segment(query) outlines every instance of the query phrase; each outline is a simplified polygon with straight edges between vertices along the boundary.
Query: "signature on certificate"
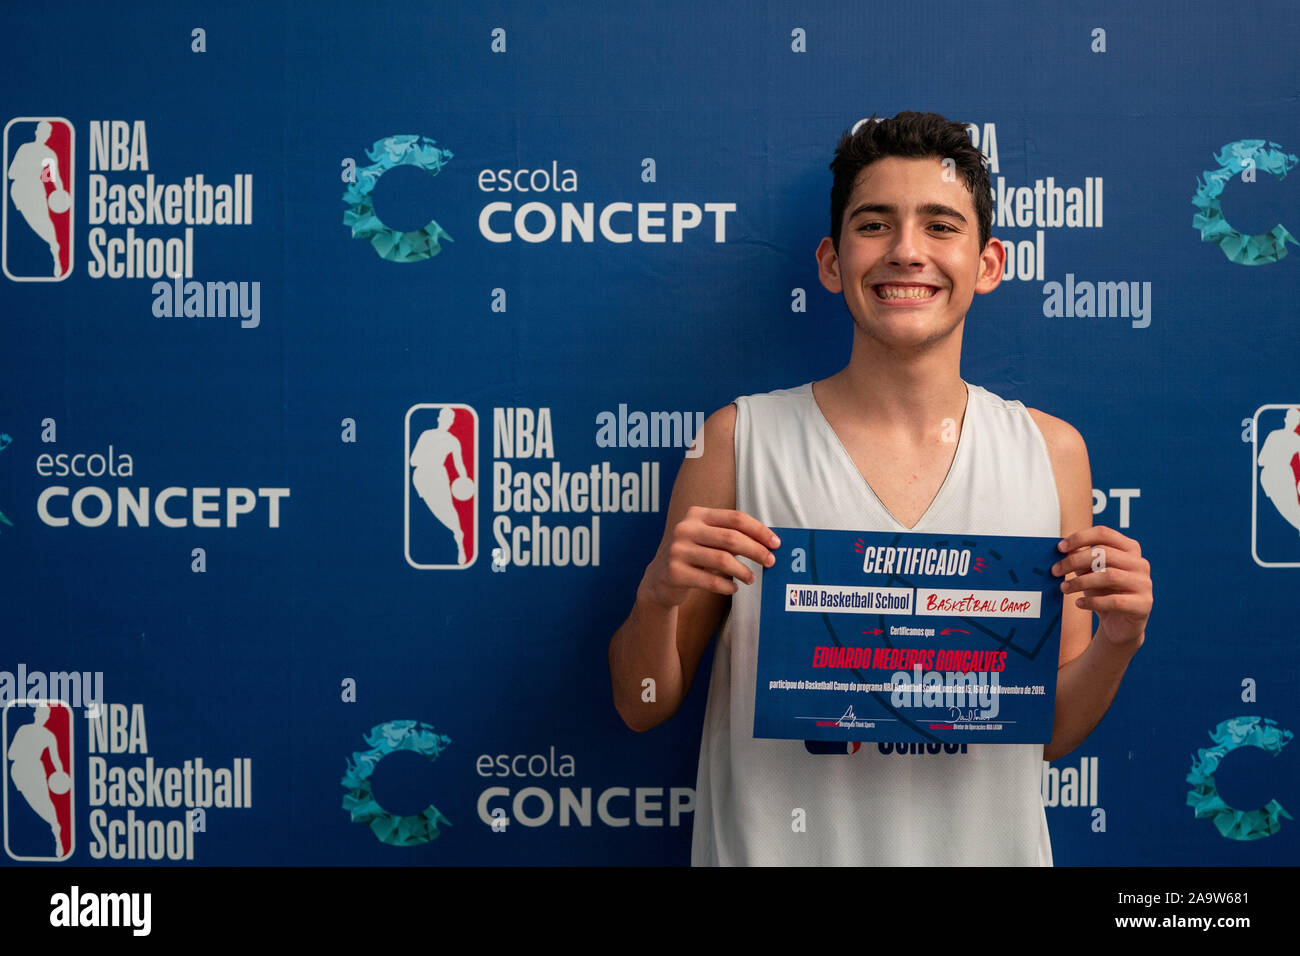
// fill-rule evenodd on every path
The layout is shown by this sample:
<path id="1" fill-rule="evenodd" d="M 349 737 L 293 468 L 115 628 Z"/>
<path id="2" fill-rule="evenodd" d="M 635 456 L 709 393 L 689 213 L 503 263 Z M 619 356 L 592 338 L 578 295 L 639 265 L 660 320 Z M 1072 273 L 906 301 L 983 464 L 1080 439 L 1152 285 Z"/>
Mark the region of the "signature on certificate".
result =
<path id="1" fill-rule="evenodd" d="M 950 715 L 948 719 L 951 723 L 970 722 L 989 719 L 995 714 L 978 712 L 973 709 L 963 713 L 962 710 L 956 707 L 949 707 Z"/>

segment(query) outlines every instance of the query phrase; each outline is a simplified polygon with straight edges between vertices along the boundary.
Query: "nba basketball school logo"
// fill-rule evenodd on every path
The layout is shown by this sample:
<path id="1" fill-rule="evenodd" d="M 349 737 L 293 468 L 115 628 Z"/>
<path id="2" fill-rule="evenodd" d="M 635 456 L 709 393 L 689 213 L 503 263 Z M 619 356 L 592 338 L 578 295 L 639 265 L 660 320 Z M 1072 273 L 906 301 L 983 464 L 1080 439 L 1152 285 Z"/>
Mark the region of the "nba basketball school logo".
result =
<path id="1" fill-rule="evenodd" d="M 406 412 L 404 468 L 405 480 L 405 559 L 416 569 L 464 569 L 473 565 L 478 555 L 477 527 L 480 492 L 478 458 L 478 415 L 471 406 L 456 404 L 417 404 Z"/>
<path id="2" fill-rule="evenodd" d="M 1266 567 L 1300 567 L 1300 403 L 1291 405 L 1279 404 L 1261 406 L 1254 415 L 1252 451 L 1252 555 L 1257 564 Z"/>
<path id="3" fill-rule="evenodd" d="M 73 816 L 74 799 L 73 734 L 72 708 L 64 701 L 17 700 L 8 702 L 3 711 L 4 775 L 3 824 L 6 853 L 15 860 L 52 862 L 69 859 L 75 847 Z"/>
<path id="4" fill-rule="evenodd" d="M 38 282 L 62 281 L 71 273 L 73 265 L 73 236 L 74 128 L 68 120 L 58 117 L 18 117 L 9 121 L 4 129 L 5 195 L 0 241 L 4 273 L 10 280 Z"/>

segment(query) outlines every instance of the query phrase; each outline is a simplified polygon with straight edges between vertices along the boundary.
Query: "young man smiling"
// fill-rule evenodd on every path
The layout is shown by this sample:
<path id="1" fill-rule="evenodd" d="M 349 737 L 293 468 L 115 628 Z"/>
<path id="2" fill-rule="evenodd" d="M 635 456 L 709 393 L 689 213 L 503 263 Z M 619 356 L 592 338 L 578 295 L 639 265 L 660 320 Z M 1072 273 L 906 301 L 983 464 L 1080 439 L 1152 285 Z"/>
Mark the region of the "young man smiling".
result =
<path id="1" fill-rule="evenodd" d="M 641 581 L 631 615 L 611 640 L 609 655 L 615 705 L 628 727 L 643 732 L 671 717 L 680 706 L 715 629 L 725 620 L 714 659 L 700 756 L 692 864 L 1051 865 L 1051 850 L 1039 788 L 1041 763 L 1074 750 L 1102 719 L 1143 636 L 1153 600 L 1149 569 L 1136 541 L 1106 527 L 1091 527 L 1091 478 L 1085 444 L 1075 428 L 1058 419 L 963 382 L 960 372 L 963 323 L 974 296 L 998 287 L 1006 253 L 991 233 L 992 207 L 987 172 L 963 125 L 934 114 L 902 113 L 892 119 L 867 121 L 840 141 L 833 168 L 831 233 L 816 250 L 820 279 L 827 289 L 842 296 L 856 326 L 849 364 L 825 381 L 738 399 L 706 420 L 702 457 L 684 460 L 672 493 L 663 540 Z M 853 755 L 814 753 L 801 742 L 752 737 L 759 613 L 756 570 L 773 564 L 780 545 L 770 526 L 987 535 L 1060 535 L 1064 604 L 1053 738 L 1048 745 L 971 744 L 962 752 L 897 754 L 869 744 Z M 656 700 L 642 701 L 642 680 L 656 680 Z M 1104 570 L 1093 571 L 1097 548 L 1104 552 Z"/>

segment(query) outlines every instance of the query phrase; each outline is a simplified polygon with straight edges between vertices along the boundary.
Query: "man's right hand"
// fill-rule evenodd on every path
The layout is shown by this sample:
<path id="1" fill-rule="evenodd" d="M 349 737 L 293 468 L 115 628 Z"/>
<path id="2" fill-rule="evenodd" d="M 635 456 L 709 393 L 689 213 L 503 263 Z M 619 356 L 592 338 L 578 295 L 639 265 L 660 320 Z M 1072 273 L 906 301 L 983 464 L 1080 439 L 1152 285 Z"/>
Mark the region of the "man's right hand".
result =
<path id="1" fill-rule="evenodd" d="M 692 506 L 664 538 L 660 548 L 644 575 L 637 594 L 638 600 L 650 602 L 665 608 L 680 606 L 686 601 L 693 587 L 723 595 L 732 595 L 739 589 L 736 580 L 752 585 L 756 576 L 737 558 L 745 557 L 764 567 L 769 567 L 776 561 L 771 549 L 779 547 L 779 538 L 763 523 L 742 511 Z"/>
<path id="2" fill-rule="evenodd" d="M 609 656 L 614 705 L 631 730 L 646 731 L 674 715 L 689 689 L 705 649 L 725 616 L 738 582 L 751 584 L 756 577 L 739 558 L 747 558 L 762 567 L 774 562 L 771 549 L 780 545 L 775 536 L 762 522 L 736 509 L 735 438 L 736 407 L 733 403 L 715 412 L 704 422 L 702 456 L 685 458 L 675 480 L 659 548 L 642 575 L 632 612 L 610 641 Z M 646 677 L 656 682 L 653 700 L 645 696 Z"/>

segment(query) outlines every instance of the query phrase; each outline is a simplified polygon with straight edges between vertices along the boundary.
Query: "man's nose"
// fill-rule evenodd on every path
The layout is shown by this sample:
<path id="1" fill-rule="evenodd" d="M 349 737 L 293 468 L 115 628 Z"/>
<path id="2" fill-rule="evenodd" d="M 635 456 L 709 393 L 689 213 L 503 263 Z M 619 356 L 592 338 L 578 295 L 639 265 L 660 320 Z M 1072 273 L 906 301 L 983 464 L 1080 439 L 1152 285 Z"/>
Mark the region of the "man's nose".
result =
<path id="1" fill-rule="evenodd" d="M 891 262 L 902 265 L 908 265 L 919 262 L 921 258 L 920 239 L 920 227 L 910 222 L 901 222 L 894 231 L 894 239 L 889 251 Z"/>

